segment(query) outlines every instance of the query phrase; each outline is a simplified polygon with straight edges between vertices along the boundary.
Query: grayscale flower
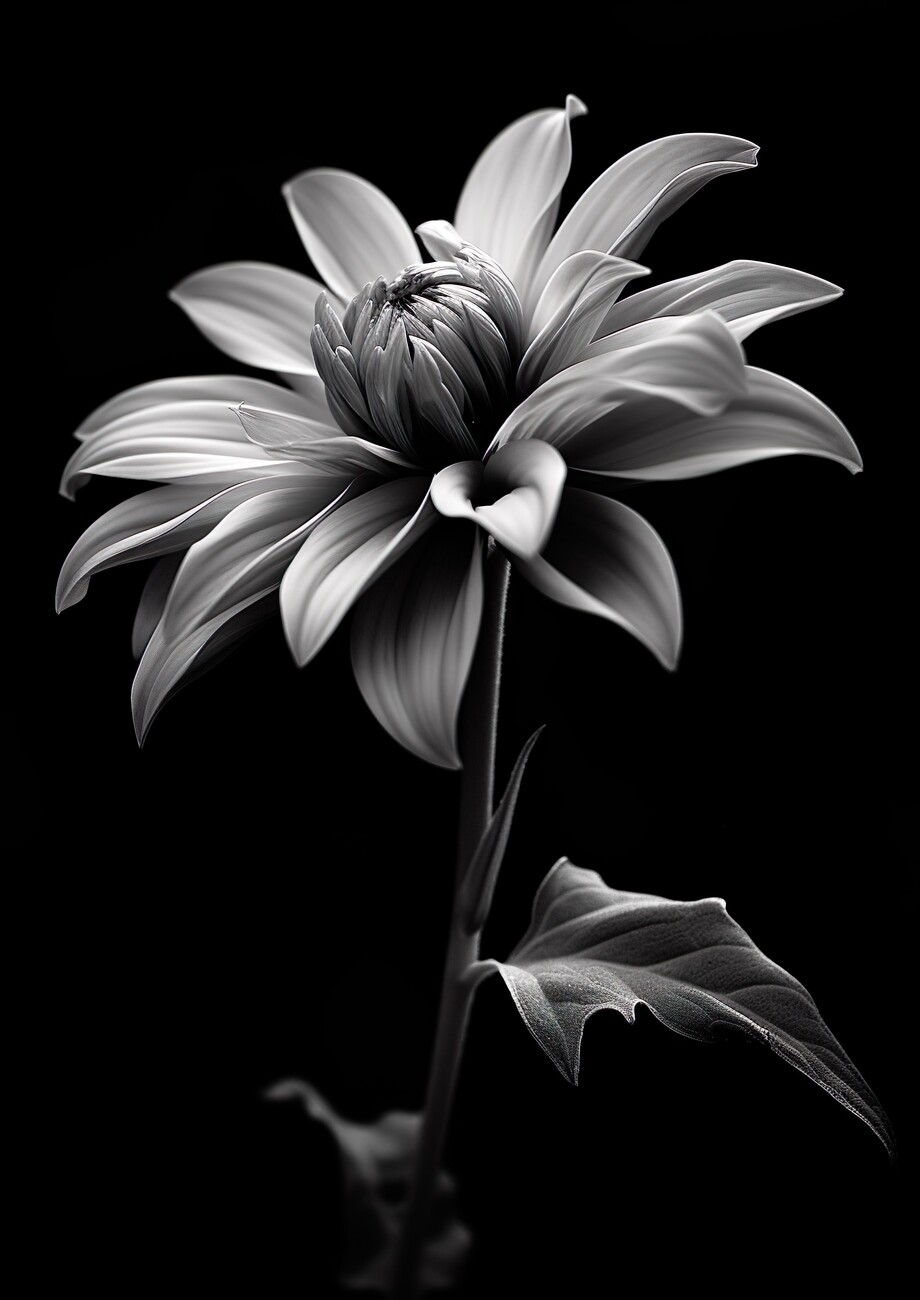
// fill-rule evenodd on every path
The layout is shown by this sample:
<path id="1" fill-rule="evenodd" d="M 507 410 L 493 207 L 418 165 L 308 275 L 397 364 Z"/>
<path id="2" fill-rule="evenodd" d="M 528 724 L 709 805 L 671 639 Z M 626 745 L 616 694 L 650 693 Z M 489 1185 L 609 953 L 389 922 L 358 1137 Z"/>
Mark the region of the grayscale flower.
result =
<path id="1" fill-rule="evenodd" d="M 618 623 L 673 668 L 682 638 L 680 601 L 673 566 L 660 537 L 638 514 L 608 494 L 611 481 L 691 478 L 762 458 L 805 452 L 861 468 L 858 452 L 839 420 L 816 398 L 787 379 L 746 365 L 740 342 L 759 325 L 834 299 L 841 290 L 824 280 L 781 266 L 739 260 L 621 297 L 626 284 L 648 272 L 634 261 L 659 223 L 711 178 L 755 166 L 755 145 L 716 133 L 676 135 L 640 147 L 605 170 L 555 229 L 571 153 L 570 124 L 585 108 L 570 96 L 564 108 L 530 113 L 504 130 L 478 159 L 462 190 L 453 223 L 430 221 L 416 231 L 433 261 L 423 262 L 413 233 L 393 203 L 369 182 L 337 169 L 308 170 L 285 187 L 285 197 L 310 259 L 326 283 L 271 265 L 243 262 L 209 267 L 179 283 L 172 296 L 210 340 L 236 360 L 274 372 L 286 383 L 223 375 L 156 381 L 125 392 L 95 411 L 82 426 L 61 489 L 69 494 L 92 474 L 163 483 L 103 515 L 76 543 L 60 574 L 59 608 L 80 600 L 93 573 L 128 560 L 157 557 L 134 624 L 139 666 L 132 697 L 139 739 L 173 689 L 279 602 L 287 638 L 299 665 L 312 659 L 351 610 L 354 675 L 369 707 L 396 740 L 430 763 L 457 768 L 456 721 L 481 621 L 484 556 L 491 539 L 536 588 L 558 602 Z"/>

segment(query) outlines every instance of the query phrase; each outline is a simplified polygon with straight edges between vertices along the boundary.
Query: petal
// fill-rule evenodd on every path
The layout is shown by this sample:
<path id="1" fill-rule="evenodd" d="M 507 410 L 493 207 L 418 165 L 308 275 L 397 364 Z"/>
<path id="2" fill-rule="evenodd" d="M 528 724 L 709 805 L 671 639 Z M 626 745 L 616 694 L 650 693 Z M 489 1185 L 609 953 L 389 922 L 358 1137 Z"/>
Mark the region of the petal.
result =
<path id="1" fill-rule="evenodd" d="M 558 210 L 559 197 L 568 173 L 571 159 L 570 121 L 588 111 L 576 96 L 569 95 L 564 109 L 540 110 L 517 120 L 495 138 L 475 163 L 461 193 L 454 223 L 464 240 L 489 253 L 502 267 L 524 299 L 534 267 L 546 248 Z"/>
<path id="2" fill-rule="evenodd" d="M 690 314 L 710 309 L 715 311 L 727 322 L 732 333 L 740 342 L 763 324 L 818 306 L 840 296 L 843 290 L 830 282 L 794 269 L 762 262 L 736 260 L 697 274 L 639 291 L 615 303 L 607 313 L 597 333 L 601 337 L 653 317 Z"/>
<path id="3" fill-rule="evenodd" d="M 392 737 L 416 756 L 438 766 L 455 769 L 461 766 L 457 743 L 457 719 L 476 644 L 482 611 L 482 539 L 473 528 L 441 523 L 406 554 L 358 601 L 352 629 L 352 660 L 357 683 L 368 706 Z"/>
<path id="4" fill-rule="evenodd" d="M 643 518 L 621 503 L 580 489 L 567 488 L 564 492 L 555 529 L 543 554 L 529 561 L 517 561 L 517 566 L 537 589 L 558 603 L 617 622 L 646 645 L 667 668 L 674 668 L 679 654 L 682 630 L 681 604 L 673 563 L 659 536 Z"/>
<path id="5" fill-rule="evenodd" d="M 748 392 L 715 416 L 691 416 L 672 405 L 656 401 L 634 403 L 599 420 L 565 443 L 564 452 L 569 466 L 597 473 L 644 480 L 663 480 L 695 477 L 761 459 L 797 453 L 816 455 L 839 461 L 854 473 L 863 467 L 859 452 L 840 420 L 817 398 L 788 379 L 753 367 L 747 367 Z"/>
<path id="6" fill-rule="evenodd" d="M 321 426 L 314 421 L 276 411 L 242 405 L 237 412 L 250 441 L 269 450 L 273 455 L 303 460 L 313 469 L 333 473 L 368 471 L 384 474 L 394 467 L 415 468 L 415 462 L 397 450 L 356 436 L 344 435 L 338 427 Z"/>
<path id="7" fill-rule="evenodd" d="M 313 387 L 306 393 L 295 393 L 269 381 L 238 375 L 218 375 L 179 377 L 145 383 L 124 391 L 94 410 L 77 429 L 74 436 L 82 440 L 94 434 L 120 418 L 145 408 L 182 402 L 204 401 L 219 402 L 226 406 L 235 406 L 244 401 L 331 422 L 322 382 L 316 374 L 302 378 Z"/>
<path id="8" fill-rule="evenodd" d="M 538 293 L 562 261 L 580 250 L 595 249 L 631 258 L 638 257 L 657 225 L 707 182 L 722 173 L 755 167 L 757 146 L 739 138 L 715 134 L 686 134 L 666 137 L 641 146 L 616 162 L 589 187 L 570 211 L 548 247 L 535 276 L 534 289 Z"/>
<path id="9" fill-rule="evenodd" d="M 592 344 L 586 359 L 568 367 L 535 390 L 509 416 L 492 441 L 495 447 L 511 440 L 537 438 L 549 442 L 563 451 L 572 437 L 633 398 L 655 396 L 684 406 L 697 413 L 715 413 L 746 390 L 744 355 L 725 324 L 713 312 L 691 317 L 662 318 Z"/>
<path id="10" fill-rule="evenodd" d="M 315 370 L 310 343 L 315 301 L 324 286 L 313 279 L 292 271 L 264 263 L 237 262 L 216 265 L 192 274 L 174 288 L 170 295 L 212 343 L 237 360 L 257 367 L 298 374 L 314 374 Z"/>
<path id="11" fill-rule="evenodd" d="M 60 491 L 71 499 L 90 474 L 133 479 L 173 480 L 194 476 L 202 482 L 218 483 L 290 472 L 308 473 L 304 464 L 281 461 L 248 441 L 236 412 L 221 401 L 182 401 L 132 411 L 97 430 L 75 450 L 63 472 Z"/>
<path id="12" fill-rule="evenodd" d="M 278 585 L 287 565 L 301 547 L 311 528 L 343 499 L 351 480 L 325 476 L 273 488 L 237 506 L 206 536 L 190 548 L 176 576 L 161 621 L 161 630 L 167 641 L 175 643 L 222 612 Z"/>
<path id="13" fill-rule="evenodd" d="M 197 486 L 166 486 L 138 495 L 120 503 L 96 520 L 80 537 L 66 558 L 57 584 L 56 605 L 58 612 L 78 602 L 85 595 L 91 576 L 114 566 L 183 549 L 200 539 L 233 508 L 250 497 L 268 491 L 274 480 L 262 478 L 226 488 L 214 495 Z"/>
<path id="14" fill-rule="evenodd" d="M 175 691 L 214 664 L 246 633 L 277 610 L 277 602 L 272 597 L 277 581 L 267 591 L 256 594 L 228 610 L 223 611 L 206 624 L 191 631 L 177 643 L 165 640 L 161 625 L 157 626 L 140 661 L 132 688 L 132 707 L 135 730 L 139 744 L 143 745 L 150 727 L 159 711 Z"/>
<path id="15" fill-rule="evenodd" d="M 392 280 L 407 267 L 419 261 L 419 250 L 410 228 L 392 201 L 368 181 L 345 171 L 333 169 L 314 169 L 297 176 L 283 187 L 284 196 L 308 255 L 330 289 L 347 304 L 365 284 L 380 277 Z"/>
<path id="16" fill-rule="evenodd" d="M 507 444 L 496 451 L 483 467 L 479 462 L 460 462 L 440 472 L 432 483 L 431 502 L 446 517 L 465 518 L 476 523 L 514 555 L 529 558 L 539 553 L 552 529 L 566 477 L 566 465 L 559 453 L 545 441 L 527 440 Z M 475 505 L 473 500 L 484 497 L 492 503 Z"/>
<path id="17" fill-rule="evenodd" d="M 183 557 L 182 550 L 160 557 L 155 563 L 143 588 L 132 631 L 132 653 L 135 659 L 141 658 L 160 620 L 175 576 Z"/>
<path id="18" fill-rule="evenodd" d="M 530 332 L 532 340 L 521 362 L 518 373 L 518 387 L 521 392 L 531 392 L 541 382 L 571 363 L 593 339 L 599 325 L 615 302 L 622 287 L 631 279 L 648 273 L 648 269 L 623 259 L 591 251 L 576 254 L 569 258 L 554 272 L 535 309 Z"/>
<path id="19" fill-rule="evenodd" d="M 302 666 L 317 654 L 357 599 L 405 550 L 424 534 L 438 516 L 427 500 L 429 479 L 410 476 L 384 484 L 341 506 L 312 532 L 288 568 L 281 586 L 281 608 L 287 638 L 296 661 Z"/>

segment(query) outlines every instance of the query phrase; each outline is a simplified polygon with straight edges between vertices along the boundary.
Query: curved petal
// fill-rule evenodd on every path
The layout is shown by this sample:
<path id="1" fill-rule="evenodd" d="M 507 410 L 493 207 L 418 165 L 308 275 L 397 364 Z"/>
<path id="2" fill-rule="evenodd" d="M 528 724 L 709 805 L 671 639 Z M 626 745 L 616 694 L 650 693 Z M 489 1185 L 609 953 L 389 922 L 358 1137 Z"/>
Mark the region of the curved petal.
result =
<path id="1" fill-rule="evenodd" d="M 237 411 L 249 441 L 268 449 L 272 455 L 302 460 L 313 469 L 334 473 L 369 471 L 384 474 L 392 471 L 392 467 L 417 468 L 414 461 L 396 449 L 356 436 L 345 435 L 337 426 L 330 428 L 299 416 L 243 405 Z"/>
<path id="2" fill-rule="evenodd" d="M 545 441 L 528 440 L 511 442 L 498 449 L 483 466 L 478 462 L 459 462 L 436 475 L 431 488 L 431 503 L 445 517 L 464 518 L 476 523 L 513 554 L 526 559 L 539 553 L 553 528 L 566 475 L 566 465 L 560 454 Z"/>
<path id="3" fill-rule="evenodd" d="M 206 624 L 191 631 L 177 643 L 165 640 L 160 624 L 154 631 L 140 661 L 132 688 L 132 709 L 138 744 L 143 745 L 152 723 L 162 707 L 177 690 L 215 664 L 240 639 L 255 626 L 276 611 L 277 603 L 272 597 L 277 581 L 267 591 L 254 594 L 240 604 L 220 613 Z"/>
<path id="4" fill-rule="evenodd" d="M 264 449 L 248 441 L 236 412 L 222 402 L 195 401 L 174 403 L 136 410 L 109 423 L 80 444 L 69 460 L 62 477 L 60 492 L 70 498 L 91 474 L 131 479 L 168 481 L 194 476 L 201 482 L 217 483 L 260 476 L 308 471 L 302 463 L 280 461 Z"/>
<path id="5" fill-rule="evenodd" d="M 724 323 L 713 312 L 691 317 L 663 318 L 611 336 L 620 343 L 616 349 L 607 338 L 591 346 L 599 352 L 563 370 L 531 393 L 509 416 L 493 439 L 493 448 L 518 439 L 539 438 L 563 450 L 574 436 L 630 399 L 654 396 L 683 406 L 697 413 L 716 413 L 746 390 L 745 365 L 742 351 Z"/>
<path id="6" fill-rule="evenodd" d="M 555 269 L 568 257 L 581 250 L 595 249 L 631 258 L 638 257 L 658 224 L 716 175 L 755 167 L 757 147 L 747 140 L 724 135 L 700 133 L 669 136 L 641 146 L 614 163 L 588 189 L 574 205 L 548 247 L 534 278 L 534 292 L 540 292 Z"/>
<path id="7" fill-rule="evenodd" d="M 187 553 L 173 583 L 159 627 L 168 642 L 178 641 L 222 612 L 278 585 L 285 569 L 317 522 L 343 500 L 351 480 L 323 476 L 271 489 L 235 507 L 208 535 L 193 545 Z"/>
<path id="8" fill-rule="evenodd" d="M 482 539 L 475 529 L 455 524 L 440 524 L 398 561 L 357 603 L 352 631 L 352 660 L 357 684 L 373 714 L 395 740 L 418 757 L 437 766 L 455 769 L 461 766 L 457 743 L 457 717 L 476 646 L 482 610 Z"/>
<path id="9" fill-rule="evenodd" d="M 410 228 L 392 201 L 371 183 L 351 173 L 335 169 L 313 169 L 300 174 L 283 187 L 283 194 L 307 252 L 317 270 L 331 290 L 347 303 L 369 282 L 381 277 L 392 280 L 407 267 L 419 261 L 419 250 Z"/>
<path id="10" fill-rule="evenodd" d="M 832 411 L 810 393 L 782 376 L 747 366 L 748 391 L 719 414 L 699 417 L 687 414 L 671 404 L 656 401 L 633 403 L 604 417 L 565 442 L 564 451 L 569 466 L 601 474 L 645 480 L 665 480 L 691 478 L 762 459 L 798 453 L 820 456 L 838 461 L 855 473 L 863 467 L 860 455 L 850 435 Z"/>
<path id="11" fill-rule="evenodd" d="M 586 251 L 567 258 L 552 276 L 535 309 L 531 329 L 532 340 L 520 364 L 517 377 L 519 392 L 531 392 L 538 384 L 573 362 L 594 337 L 599 325 L 615 302 L 623 285 L 635 277 L 648 274 L 648 269 L 630 261 L 593 251 Z"/>
<path id="12" fill-rule="evenodd" d="M 608 619 L 622 626 L 646 645 L 667 669 L 674 669 L 679 655 L 682 632 L 681 604 L 674 566 L 659 536 L 643 518 L 621 503 L 580 489 L 568 488 L 564 491 L 555 529 L 543 554 L 529 561 L 517 561 L 517 567 L 540 592 L 563 605 Z"/>
<path id="13" fill-rule="evenodd" d="M 161 618 L 176 573 L 183 558 L 183 551 L 178 551 L 160 557 L 155 563 L 144 585 L 132 629 L 132 654 L 136 660 L 141 658 Z"/>
<path id="14" fill-rule="evenodd" d="M 79 538 L 65 560 L 57 583 L 56 606 L 58 612 L 76 603 L 85 596 L 91 577 L 104 570 L 122 564 L 184 549 L 201 538 L 238 504 L 271 488 L 273 479 L 261 478 L 232 486 L 214 494 L 204 492 L 200 486 L 166 486 L 129 498 L 99 517 Z"/>
<path id="15" fill-rule="evenodd" d="M 545 250 L 558 210 L 559 199 L 571 162 L 570 120 L 587 112 L 585 105 L 575 96 L 568 95 L 564 109 L 539 110 L 515 121 L 494 139 L 473 166 L 459 198 L 454 224 L 464 239 L 487 253 L 501 265 L 523 299 L 535 265 Z"/>
<path id="16" fill-rule="evenodd" d="M 247 364 L 285 373 L 312 374 L 316 372 L 310 344 L 315 302 L 324 285 L 306 276 L 267 263 L 236 262 L 216 265 L 194 273 L 178 284 L 169 294 L 212 343 L 234 358 Z"/>
<path id="17" fill-rule="evenodd" d="M 596 332 L 599 338 L 648 319 L 714 310 L 727 322 L 732 333 L 740 342 L 763 324 L 827 303 L 840 296 L 843 290 L 830 282 L 788 267 L 755 261 L 736 260 L 702 272 L 639 291 L 612 305 Z"/>
<path id="18" fill-rule="evenodd" d="M 80 425 L 74 436 L 83 441 L 122 417 L 149 407 L 199 401 L 217 402 L 232 407 L 245 401 L 313 419 L 333 421 L 325 399 L 325 387 L 318 375 L 304 376 L 304 382 L 311 385 L 307 391 L 295 393 L 272 382 L 240 375 L 217 375 L 178 377 L 144 383 L 122 392 L 95 409 Z"/>
<path id="19" fill-rule="evenodd" d="M 281 610 L 287 638 L 296 662 L 302 667 L 317 654 L 361 594 L 430 527 L 438 516 L 428 501 L 429 479 L 409 476 L 382 485 L 341 506 L 313 530 L 286 571 L 281 587 Z"/>

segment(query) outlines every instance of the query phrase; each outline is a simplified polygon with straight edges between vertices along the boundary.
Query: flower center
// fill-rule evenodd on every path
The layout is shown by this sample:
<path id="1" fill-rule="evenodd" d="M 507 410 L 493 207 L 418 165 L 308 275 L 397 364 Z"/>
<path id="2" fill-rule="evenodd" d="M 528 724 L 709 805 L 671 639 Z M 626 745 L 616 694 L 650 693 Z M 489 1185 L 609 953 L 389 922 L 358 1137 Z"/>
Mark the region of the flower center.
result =
<path id="1" fill-rule="evenodd" d="M 347 433 L 380 441 L 404 453 L 422 467 L 438 469 L 459 459 L 480 456 L 512 406 L 515 376 L 522 349 L 522 309 L 513 287 L 498 265 L 479 250 L 459 243 L 450 260 L 410 266 L 388 283 L 382 278 L 365 286 L 339 318 L 323 293 L 317 302 L 312 344 L 318 370 L 324 381 L 331 411 Z"/>

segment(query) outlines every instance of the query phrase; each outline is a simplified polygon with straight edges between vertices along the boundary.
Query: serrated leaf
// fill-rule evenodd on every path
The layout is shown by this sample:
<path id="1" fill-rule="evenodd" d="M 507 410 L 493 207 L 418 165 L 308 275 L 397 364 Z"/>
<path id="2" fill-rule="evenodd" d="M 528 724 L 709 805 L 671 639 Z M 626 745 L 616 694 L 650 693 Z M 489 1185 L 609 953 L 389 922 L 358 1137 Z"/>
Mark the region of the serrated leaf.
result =
<path id="1" fill-rule="evenodd" d="M 595 871 L 579 868 L 563 858 L 552 868 L 537 892 L 530 928 L 504 964 L 495 962 L 527 1027 L 566 1078 L 577 1084 L 582 1034 L 588 1017 L 601 1009 L 615 1009 L 632 1024 L 637 1004 L 645 1005 L 667 1028 L 700 1041 L 713 1041 L 721 1031 L 736 1031 L 764 1044 L 869 1125 L 894 1158 L 894 1139 L 890 1124 L 877 1099 L 822 1020 L 815 1003 L 801 983 L 765 956 L 728 914 L 723 900 L 714 898 L 683 902 L 610 888 Z"/>
<path id="2" fill-rule="evenodd" d="M 337 1143 L 342 1164 L 344 1204 L 344 1238 L 339 1280 L 347 1288 L 385 1290 L 390 1284 L 409 1192 L 409 1185 L 421 1130 L 422 1114 L 391 1110 L 370 1124 L 344 1120 L 313 1086 L 300 1080 L 285 1080 L 275 1085 L 265 1093 L 269 1100 L 299 1100 L 312 1118 L 326 1125 Z M 421 1293 L 456 1286 L 470 1243 L 470 1232 L 454 1213 L 455 1182 L 443 1169 L 434 1187 L 429 1235 L 419 1263 L 419 1289 Z"/>

